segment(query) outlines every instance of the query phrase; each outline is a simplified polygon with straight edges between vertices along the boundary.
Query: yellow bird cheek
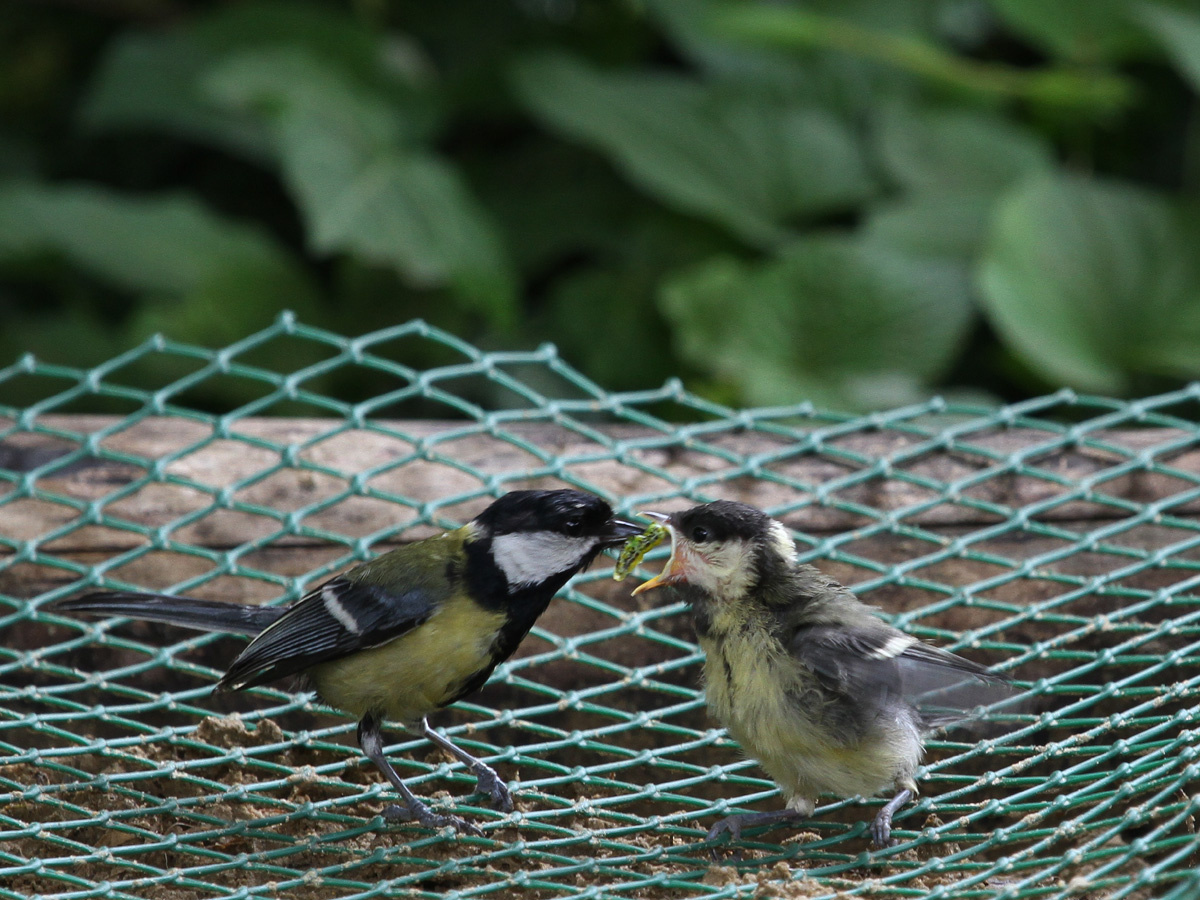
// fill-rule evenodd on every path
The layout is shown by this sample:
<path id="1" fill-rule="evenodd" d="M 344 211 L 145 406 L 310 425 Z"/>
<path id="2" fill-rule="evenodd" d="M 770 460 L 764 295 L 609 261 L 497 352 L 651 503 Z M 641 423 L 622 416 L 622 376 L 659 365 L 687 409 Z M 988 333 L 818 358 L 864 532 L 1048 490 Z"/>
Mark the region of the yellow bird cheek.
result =
<path id="1" fill-rule="evenodd" d="M 469 600 L 457 598 L 448 602 L 423 625 L 387 644 L 315 667 L 311 673 L 314 686 L 325 703 L 345 709 L 360 718 L 368 712 L 381 713 L 390 719 L 406 723 L 414 722 L 441 707 L 464 681 L 489 663 L 491 646 L 504 619 L 502 614 L 484 610 Z"/>

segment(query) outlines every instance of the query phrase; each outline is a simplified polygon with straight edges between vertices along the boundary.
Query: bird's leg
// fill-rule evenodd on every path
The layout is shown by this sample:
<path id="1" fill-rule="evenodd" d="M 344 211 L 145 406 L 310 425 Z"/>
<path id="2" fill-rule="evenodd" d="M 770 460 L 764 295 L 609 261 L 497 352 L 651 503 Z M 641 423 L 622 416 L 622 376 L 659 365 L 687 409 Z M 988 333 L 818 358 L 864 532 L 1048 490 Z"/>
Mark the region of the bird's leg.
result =
<path id="1" fill-rule="evenodd" d="M 482 837 L 482 831 L 476 826 L 457 816 L 436 814 L 405 785 L 384 754 L 379 720 L 369 713 L 360 720 L 357 733 L 358 741 L 364 753 L 380 770 L 404 800 L 401 804 L 390 804 L 382 811 L 385 818 L 407 821 L 415 821 L 428 828 L 439 829 L 448 825 L 456 830 Z"/>
<path id="2" fill-rule="evenodd" d="M 466 765 L 477 778 L 476 792 L 488 794 L 492 807 L 504 813 L 511 812 L 514 807 L 511 794 L 507 786 L 490 766 L 459 747 L 448 738 L 432 728 L 424 717 L 421 722 L 421 728 L 425 737 Z"/>
<path id="3" fill-rule="evenodd" d="M 885 848 L 892 845 L 891 833 L 892 817 L 899 809 L 914 797 L 914 791 L 906 786 L 900 790 L 894 797 L 883 806 L 875 818 L 870 827 L 873 843 L 878 848 Z"/>
<path id="4" fill-rule="evenodd" d="M 809 813 L 791 807 L 767 812 L 732 815 L 718 821 L 710 830 L 707 836 L 707 841 L 712 841 L 718 838 L 722 833 L 729 833 L 733 841 L 740 840 L 742 828 L 773 825 L 783 822 L 801 821 L 807 817 Z"/>

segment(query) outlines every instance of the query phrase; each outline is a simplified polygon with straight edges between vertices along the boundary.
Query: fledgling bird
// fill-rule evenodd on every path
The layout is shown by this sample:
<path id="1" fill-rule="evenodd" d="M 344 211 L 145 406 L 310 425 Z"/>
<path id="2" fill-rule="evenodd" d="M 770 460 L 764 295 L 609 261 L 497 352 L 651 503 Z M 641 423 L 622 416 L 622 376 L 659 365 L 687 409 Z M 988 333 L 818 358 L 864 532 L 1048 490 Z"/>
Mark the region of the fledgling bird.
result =
<path id="1" fill-rule="evenodd" d="M 743 828 L 805 819 L 811 815 L 821 793 L 846 797 L 896 791 L 870 825 L 875 846 L 890 846 L 892 815 L 918 792 L 914 779 L 930 730 L 970 718 L 972 709 L 1004 700 L 1013 693 L 1008 680 L 981 665 L 926 644 L 885 623 L 847 589 L 809 565 L 798 564 L 794 543 L 785 526 L 749 504 L 720 500 L 672 514 L 642 513 L 661 522 L 669 532 L 673 550 L 663 572 L 634 589 L 634 594 L 669 585 L 690 606 L 699 644 L 705 653 L 704 674 L 708 709 L 747 753 L 758 761 L 783 792 L 787 806 L 783 810 L 725 817 L 709 830 L 710 841 L 727 831 L 736 841 Z"/>
<path id="2" fill-rule="evenodd" d="M 240 633 L 255 636 L 216 684 L 216 690 L 238 690 L 297 675 L 303 687 L 314 690 L 324 703 L 359 717 L 357 736 L 362 750 L 400 794 L 403 802 L 385 807 L 384 816 L 438 828 L 448 825 L 478 835 L 480 829 L 457 816 L 436 814 L 405 785 L 383 753 L 381 722 L 388 717 L 418 731 L 468 766 L 495 807 L 506 813 L 514 808 L 509 790 L 493 770 L 430 727 L 425 717 L 482 687 L 497 665 L 513 653 L 558 590 L 602 551 L 641 531 L 639 526 L 614 518 L 609 504 L 595 495 L 573 490 L 507 492 L 463 527 L 395 549 L 333 578 L 287 607 L 252 606 L 151 593 L 99 592 L 49 605 L 54 612 L 128 616 L 202 630 Z"/>

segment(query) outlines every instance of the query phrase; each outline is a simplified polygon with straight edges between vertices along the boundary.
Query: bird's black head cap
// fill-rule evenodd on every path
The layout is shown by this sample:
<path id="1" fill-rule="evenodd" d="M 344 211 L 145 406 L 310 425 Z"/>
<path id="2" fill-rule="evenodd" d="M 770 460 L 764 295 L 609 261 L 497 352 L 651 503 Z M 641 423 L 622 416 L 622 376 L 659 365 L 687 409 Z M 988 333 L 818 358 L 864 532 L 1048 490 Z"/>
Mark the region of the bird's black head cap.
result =
<path id="1" fill-rule="evenodd" d="M 600 497 L 586 492 L 568 489 L 556 490 L 522 490 L 509 492 L 495 501 L 473 521 L 494 535 L 544 531 L 555 531 L 570 536 L 601 535 L 612 516 L 611 506 Z"/>
<path id="2" fill-rule="evenodd" d="M 750 505 L 734 501 L 720 500 L 690 508 L 670 516 L 670 521 L 687 539 L 697 543 L 712 541 L 722 542 L 732 539 L 741 539 L 749 541 L 759 541 L 769 536 L 772 519 L 760 510 Z"/>
<path id="3" fill-rule="evenodd" d="M 746 592 L 756 592 L 764 585 L 780 584 L 793 568 L 796 556 L 792 538 L 784 526 L 757 508 L 737 501 L 718 500 L 670 515 L 669 521 L 683 540 L 697 546 L 703 555 L 705 547 L 739 543 L 746 544 L 752 554 L 743 565 L 742 571 L 749 576 L 741 588 L 739 597 L 747 596 Z M 689 579 L 677 586 L 687 601 L 691 603 L 698 628 L 702 628 L 702 621 L 710 598 Z M 731 596 L 723 595 L 727 601 Z"/>

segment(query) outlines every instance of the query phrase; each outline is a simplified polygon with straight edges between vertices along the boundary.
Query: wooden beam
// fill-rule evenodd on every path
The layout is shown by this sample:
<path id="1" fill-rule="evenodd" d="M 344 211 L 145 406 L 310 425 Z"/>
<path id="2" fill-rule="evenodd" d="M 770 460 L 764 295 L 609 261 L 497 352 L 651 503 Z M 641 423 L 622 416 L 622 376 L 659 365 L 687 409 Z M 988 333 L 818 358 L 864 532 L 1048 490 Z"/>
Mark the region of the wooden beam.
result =
<path id="1" fill-rule="evenodd" d="M 464 521 L 489 502 L 488 479 L 500 477 L 503 488 L 563 485 L 549 470 L 557 468 L 567 479 L 616 497 L 669 497 L 687 479 L 702 479 L 701 495 L 742 500 L 766 508 L 785 508 L 786 524 L 811 535 L 844 532 L 872 521 L 856 508 L 884 513 L 920 509 L 904 517 L 904 523 L 930 529 L 977 527 L 1001 520 L 979 504 L 1014 510 L 1065 496 L 1073 486 L 1094 478 L 1091 496 L 1060 503 L 1041 514 L 1047 520 L 1102 520 L 1126 515 L 1112 500 L 1142 504 L 1162 500 L 1190 486 L 1169 475 L 1136 466 L 1124 474 L 1116 469 L 1136 455 L 1160 446 L 1182 445 L 1167 457 L 1174 468 L 1200 474 L 1200 453 L 1184 432 L 1158 428 L 1095 434 L 1097 446 L 1062 446 L 1054 433 L 1030 429 L 1000 429 L 969 435 L 948 448 L 934 447 L 913 456 L 920 438 L 894 431 L 866 431 L 830 441 L 823 453 L 795 447 L 775 436 L 757 432 L 730 432 L 683 444 L 654 431 L 624 425 L 595 428 L 609 440 L 626 442 L 618 458 L 609 447 L 567 428 L 546 423 L 507 423 L 501 437 L 460 422 L 382 422 L 372 429 L 347 428 L 341 420 L 252 418 L 236 421 L 227 435 L 217 436 L 207 423 L 176 417 L 148 417 L 96 440 L 100 452 L 36 478 L 36 495 L 5 503 L 0 535 L 11 541 L 35 540 L 65 528 L 46 548 L 56 552 L 119 551 L 147 543 L 134 528 L 159 529 L 191 517 L 190 523 L 170 528 L 172 540 L 221 550 L 279 534 L 285 514 L 310 509 L 299 517 L 300 525 L 353 539 L 395 529 L 403 540 L 430 534 L 415 506 L 473 493 L 479 497 L 437 509 L 445 520 Z M 0 442 L 0 466 L 21 473 L 79 449 L 86 441 L 124 421 L 115 417 L 54 415 L 38 418 L 38 432 L 16 433 Z M 78 507 L 97 502 L 112 526 L 82 524 Z M 1171 508 L 1174 515 L 1200 515 L 1200 501 L 1193 500 Z M 279 545 L 312 544 L 313 538 L 289 533 L 275 538 Z M 739 461 L 765 458 L 756 475 L 746 474 Z M 841 480 L 848 482 L 819 499 L 813 491 Z M 1024 453 L 1020 468 L 995 461 Z M 656 505 L 675 508 L 690 501 L 676 497 Z M 959 498 L 945 496 L 945 486 L 961 484 Z M 857 479 L 880 460 L 890 465 Z M 537 447 L 543 458 L 522 448 L 516 441 Z M 0 499 L 15 487 L 0 481 Z M 559 467 L 546 465 L 545 458 L 567 461 Z M 245 507 L 274 511 L 274 515 L 249 512 Z"/>

